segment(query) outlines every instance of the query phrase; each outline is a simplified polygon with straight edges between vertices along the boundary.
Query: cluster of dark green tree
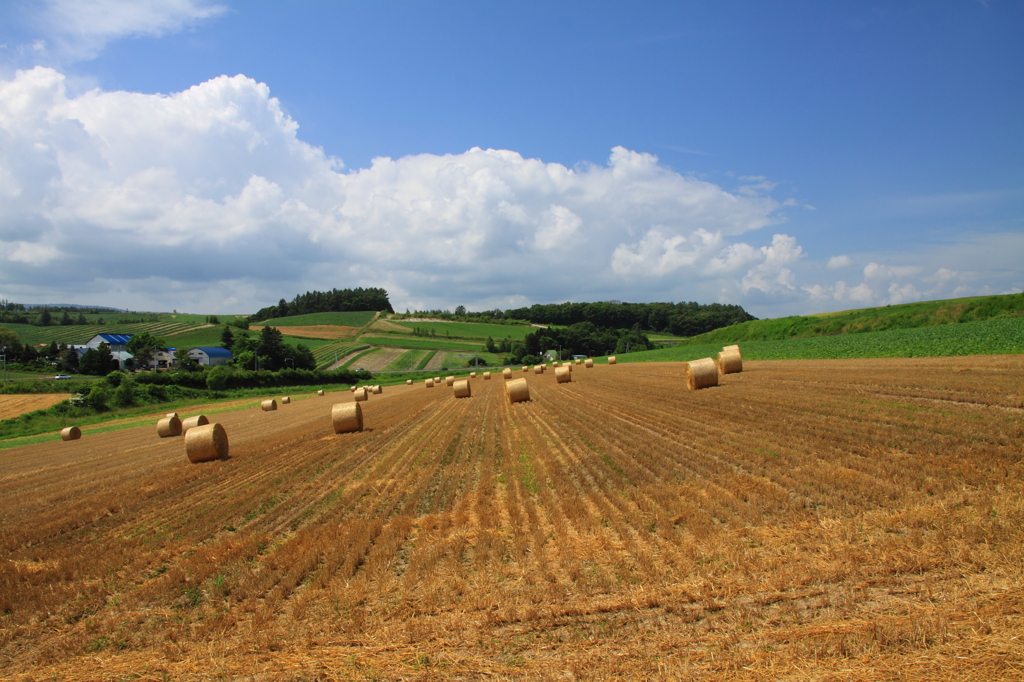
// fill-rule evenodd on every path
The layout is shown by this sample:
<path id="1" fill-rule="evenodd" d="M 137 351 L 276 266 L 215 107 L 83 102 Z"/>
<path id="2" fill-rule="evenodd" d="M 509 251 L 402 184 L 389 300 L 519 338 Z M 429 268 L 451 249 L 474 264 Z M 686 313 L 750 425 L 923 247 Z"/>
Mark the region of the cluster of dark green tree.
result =
<path id="1" fill-rule="evenodd" d="M 277 305 L 263 308 L 249 318 L 251 323 L 275 318 L 314 313 L 357 311 L 381 311 L 394 312 L 386 290 L 382 288 L 356 288 L 354 289 L 334 289 L 328 292 L 313 291 L 298 295 L 290 302 L 281 299 Z"/>
<path id="2" fill-rule="evenodd" d="M 534 364 L 540 362 L 544 354 L 550 352 L 560 360 L 568 359 L 575 355 L 593 356 L 650 350 L 652 345 L 637 323 L 630 329 L 601 328 L 590 322 L 580 322 L 567 327 L 539 329 L 526 335 L 523 341 L 512 341 L 507 338 L 498 343 L 488 338 L 487 349 L 492 352 L 508 352 L 502 364 Z"/>
<path id="3" fill-rule="evenodd" d="M 306 346 L 300 343 L 293 346 L 284 342 L 282 333 L 276 328 L 266 325 L 257 335 L 251 335 L 245 331 L 233 332 L 231 326 L 225 325 L 221 337 L 221 347 L 231 350 L 234 357 L 232 364 L 237 367 L 246 369 L 274 371 L 285 368 L 303 370 L 316 370 L 317 363 L 312 351 Z"/>
<path id="4" fill-rule="evenodd" d="M 6 300 L 0 300 L 0 323 L 27 324 L 41 326 L 105 324 L 102 318 L 94 322 L 87 321 L 86 314 L 105 314 L 119 312 L 115 309 L 98 307 L 88 308 L 69 306 L 58 306 L 28 307 L 23 304 L 10 302 Z"/>
<path id="5" fill-rule="evenodd" d="M 756 319 L 737 304 L 701 304 L 694 302 L 664 303 L 624 303 L 614 302 L 574 303 L 568 302 L 560 304 L 535 305 L 516 309 L 468 312 L 463 305 L 457 307 L 454 315 L 445 311 L 422 311 L 414 314 L 438 316 L 443 318 L 487 322 L 523 322 L 567 326 L 582 322 L 589 322 L 602 328 L 630 329 L 638 325 L 644 330 L 683 336 L 691 336 L 727 326 Z"/>

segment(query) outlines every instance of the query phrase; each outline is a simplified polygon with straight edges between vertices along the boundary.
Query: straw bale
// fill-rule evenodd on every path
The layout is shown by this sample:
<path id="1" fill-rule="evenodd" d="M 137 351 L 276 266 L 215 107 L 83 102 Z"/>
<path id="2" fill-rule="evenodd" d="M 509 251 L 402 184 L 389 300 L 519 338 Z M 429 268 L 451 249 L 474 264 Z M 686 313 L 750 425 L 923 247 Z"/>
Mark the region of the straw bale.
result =
<path id="1" fill-rule="evenodd" d="M 731 350 L 740 351 L 740 349 L 739 345 L 735 345 L 723 346 L 723 351 L 729 351 Z"/>
<path id="2" fill-rule="evenodd" d="M 429 379 L 425 379 L 424 383 L 425 387 L 430 388 L 434 386 L 434 382 L 433 379 L 427 378 Z"/>
<path id="3" fill-rule="evenodd" d="M 534 373 L 539 375 L 543 373 L 543 365 L 538 365 L 534 367 Z"/>
<path id="4" fill-rule="evenodd" d="M 79 427 L 73 426 L 64 428 L 61 432 L 60 431 L 62 440 L 65 441 L 78 440 L 81 436 L 81 431 Z"/>
<path id="5" fill-rule="evenodd" d="M 719 352 L 717 358 L 718 370 L 721 375 L 742 372 L 742 357 L 737 349 L 732 351 L 725 351 Z"/>
<path id="6" fill-rule="evenodd" d="M 455 380 L 455 376 L 448 376 L 445 378 L 446 384 L 446 385 L 450 387 L 454 385 Z"/>
<path id="7" fill-rule="evenodd" d="M 581 365 L 581 359 L 577 359 L 579 358 L 575 359 L 575 365 Z"/>
<path id="8" fill-rule="evenodd" d="M 718 385 L 718 367 L 716 362 L 711 358 L 705 358 L 686 363 L 686 369 L 687 385 L 690 390 L 695 390 Z"/>
<path id="9" fill-rule="evenodd" d="M 277 404 L 275 399 L 270 399 L 262 401 L 261 406 L 262 411 L 273 411 L 277 410 Z"/>
<path id="10" fill-rule="evenodd" d="M 610 365 L 614 365 L 618 362 L 616 356 L 611 356 L 609 357 L 608 358 L 608 364 Z"/>
<path id="11" fill-rule="evenodd" d="M 592 368 L 594 365 L 593 359 L 589 358 L 587 358 L 584 363 L 584 367 L 587 368 Z"/>
<path id="12" fill-rule="evenodd" d="M 190 462 L 195 463 L 227 458 L 229 447 L 228 439 L 225 429 L 218 423 L 214 423 L 191 428 L 185 436 L 185 445 L 186 453 Z"/>
<path id="13" fill-rule="evenodd" d="M 284 404 L 289 404 L 291 401 L 290 396 L 285 396 L 281 398 L 281 403 Z"/>
<path id="14" fill-rule="evenodd" d="M 357 386 L 353 386 L 355 385 L 351 386 L 350 387 L 350 392 L 355 392 L 357 388 Z"/>
<path id="15" fill-rule="evenodd" d="M 321 389 L 317 391 L 317 395 L 320 396 L 324 396 L 325 394 L 324 390 Z"/>
<path id="16" fill-rule="evenodd" d="M 189 429 L 209 424 L 209 421 L 207 417 L 203 415 L 192 416 L 181 421 L 182 434 L 186 434 Z"/>
<path id="17" fill-rule="evenodd" d="M 434 379 L 433 380 L 435 384 L 440 384 L 441 380 L 441 378 L 439 377 L 434 377 Z"/>
<path id="18" fill-rule="evenodd" d="M 510 403 L 529 401 L 530 399 L 529 387 L 525 378 L 521 378 L 509 381 L 504 384 Z"/>
<path id="19" fill-rule="evenodd" d="M 454 394 L 456 398 L 471 397 L 471 389 L 470 381 L 465 379 L 454 382 Z"/>
<path id="20" fill-rule="evenodd" d="M 382 385 L 375 385 L 370 388 L 372 394 L 382 394 L 383 390 L 381 386 Z"/>
<path id="21" fill-rule="evenodd" d="M 172 413 L 168 413 L 164 416 L 167 418 L 179 418 L 179 417 L 178 413 L 174 412 L 170 412 Z"/>
<path id="22" fill-rule="evenodd" d="M 470 374 L 470 378 L 476 378 L 476 372 L 471 372 Z"/>
<path id="23" fill-rule="evenodd" d="M 489 372 L 484 372 L 483 375 L 482 374 L 484 380 L 490 380 L 491 376 L 491 373 Z"/>
<path id="24" fill-rule="evenodd" d="M 179 436 L 182 434 L 182 425 L 181 420 L 176 417 L 166 417 L 158 421 L 157 428 L 158 434 L 160 438 Z"/>
<path id="25" fill-rule="evenodd" d="M 354 395 L 357 402 L 366 401 L 368 400 L 369 394 L 366 387 L 361 387 L 357 389 Z"/>
<path id="26" fill-rule="evenodd" d="M 413 382 L 412 379 L 407 379 L 406 381 L 406 385 L 412 385 Z"/>
<path id="27" fill-rule="evenodd" d="M 363 422 L 362 409 L 358 402 L 353 403 L 341 403 L 333 405 L 331 414 L 333 427 L 335 433 L 343 433 L 359 431 L 363 431 Z"/>
<path id="28" fill-rule="evenodd" d="M 522 369 L 523 372 L 526 373 L 529 371 L 529 367 L 527 366 L 523 366 Z"/>
<path id="29" fill-rule="evenodd" d="M 560 367 L 555 370 L 555 376 L 558 383 L 562 383 L 571 382 L 572 379 L 571 374 L 571 370 L 567 367 Z"/>
<path id="30" fill-rule="evenodd" d="M 510 379 L 512 375 L 512 370 L 509 368 L 504 368 L 502 372 L 503 378 L 506 380 Z"/>

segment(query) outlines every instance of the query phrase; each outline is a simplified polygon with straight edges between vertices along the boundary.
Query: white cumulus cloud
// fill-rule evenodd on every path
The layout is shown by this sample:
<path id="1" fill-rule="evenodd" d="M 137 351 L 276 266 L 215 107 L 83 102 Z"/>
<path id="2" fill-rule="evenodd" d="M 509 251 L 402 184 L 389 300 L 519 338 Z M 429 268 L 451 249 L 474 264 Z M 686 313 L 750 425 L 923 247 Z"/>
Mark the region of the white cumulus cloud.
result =
<path id="1" fill-rule="evenodd" d="M 827 264 L 827 269 L 839 269 L 852 266 L 854 263 L 853 259 L 847 255 L 838 255 L 830 258 Z"/>

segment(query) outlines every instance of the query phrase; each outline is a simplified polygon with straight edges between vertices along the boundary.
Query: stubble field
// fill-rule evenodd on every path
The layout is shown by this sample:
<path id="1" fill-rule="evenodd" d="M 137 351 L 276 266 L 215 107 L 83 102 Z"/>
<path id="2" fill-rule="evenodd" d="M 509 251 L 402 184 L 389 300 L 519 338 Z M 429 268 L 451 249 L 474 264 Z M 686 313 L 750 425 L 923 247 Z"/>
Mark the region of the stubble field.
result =
<path id="1" fill-rule="evenodd" d="M 218 415 L 231 440 L 230 460 L 189 465 L 180 438 L 158 439 L 153 426 L 0 452 L 0 670 L 10 679 L 552 679 L 846 680 L 1019 679 L 1024 673 L 1024 425 L 1024 360 L 1017 355 L 944 359 L 751 362 L 716 388 L 688 393 L 677 362 L 575 368 L 571 384 L 527 373 L 533 401 L 509 405 L 500 378 L 473 380 L 473 398 L 455 400 L 449 388 L 390 387 L 364 405 L 365 431 L 335 436 L 329 418 L 331 403 L 352 400 L 348 392 L 303 398 L 268 414 L 255 409 Z"/>

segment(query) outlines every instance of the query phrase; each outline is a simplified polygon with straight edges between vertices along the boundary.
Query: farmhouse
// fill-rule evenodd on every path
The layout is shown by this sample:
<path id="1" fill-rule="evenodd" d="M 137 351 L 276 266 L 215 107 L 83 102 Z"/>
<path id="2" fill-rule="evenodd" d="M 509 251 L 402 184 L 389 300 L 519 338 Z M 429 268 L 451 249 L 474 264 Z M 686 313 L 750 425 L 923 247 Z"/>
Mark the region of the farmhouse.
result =
<path id="1" fill-rule="evenodd" d="M 233 359 L 233 355 L 229 350 L 218 347 L 194 347 L 188 351 L 189 357 L 197 362 L 201 365 L 212 366 L 221 365 L 226 363 Z"/>
<path id="2" fill-rule="evenodd" d="M 149 364 L 151 368 L 157 368 L 164 369 L 174 367 L 176 363 L 174 355 L 174 349 L 157 349 L 153 354 Z"/>
<path id="3" fill-rule="evenodd" d="M 88 349 L 97 349 L 101 343 L 107 343 L 112 353 L 121 352 L 126 351 L 126 345 L 133 335 L 113 334 L 97 334 L 84 345 Z"/>

